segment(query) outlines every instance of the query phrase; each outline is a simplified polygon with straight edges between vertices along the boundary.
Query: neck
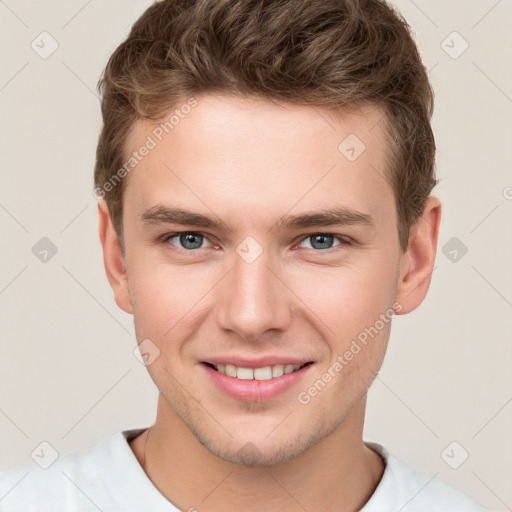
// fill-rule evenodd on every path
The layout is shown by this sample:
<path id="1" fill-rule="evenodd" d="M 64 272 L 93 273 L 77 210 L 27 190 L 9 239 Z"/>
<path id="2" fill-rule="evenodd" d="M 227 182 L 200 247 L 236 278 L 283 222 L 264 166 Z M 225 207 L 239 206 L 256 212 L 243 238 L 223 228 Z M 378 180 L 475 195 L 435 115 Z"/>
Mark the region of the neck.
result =
<path id="1" fill-rule="evenodd" d="M 281 465 L 245 467 L 225 461 L 210 453 L 195 437 L 160 396 L 156 423 L 152 427 L 130 443 L 132 450 L 149 477 L 160 493 L 181 510 L 221 511 L 226 512 L 243 510 L 250 512 L 263 510 L 261 501 L 264 496 L 265 510 L 330 510 L 342 512 L 354 512 L 361 509 L 370 498 L 382 477 L 384 464 L 380 456 L 364 445 L 362 435 L 366 397 L 356 404 L 340 426 L 325 438 L 294 459 Z"/>

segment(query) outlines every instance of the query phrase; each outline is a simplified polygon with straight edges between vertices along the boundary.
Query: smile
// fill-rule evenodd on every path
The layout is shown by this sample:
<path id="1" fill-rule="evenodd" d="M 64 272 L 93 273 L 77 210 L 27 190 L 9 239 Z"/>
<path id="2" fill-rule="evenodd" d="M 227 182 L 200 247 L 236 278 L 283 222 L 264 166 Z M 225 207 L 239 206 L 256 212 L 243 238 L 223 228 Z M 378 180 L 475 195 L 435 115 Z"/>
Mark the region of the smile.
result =
<path id="1" fill-rule="evenodd" d="M 290 364 L 284 365 L 280 364 L 271 366 L 267 366 L 256 368 L 239 367 L 231 364 L 220 364 L 204 363 L 206 364 L 215 370 L 230 377 L 231 377 L 243 380 L 257 380 L 262 381 L 282 377 L 282 376 L 296 371 L 307 365 L 311 364 L 311 362 L 306 363 L 301 365 L 297 364 Z"/>
<path id="2" fill-rule="evenodd" d="M 217 389 L 224 395 L 236 400 L 261 402 L 273 399 L 296 387 L 315 366 L 312 361 L 299 364 L 297 362 L 284 364 L 268 364 L 274 361 L 262 361 L 250 367 L 249 360 L 240 366 L 228 363 L 225 359 L 221 364 L 218 360 L 214 363 L 205 361 L 199 366 L 204 369 L 206 378 L 214 385 L 213 389 Z"/>

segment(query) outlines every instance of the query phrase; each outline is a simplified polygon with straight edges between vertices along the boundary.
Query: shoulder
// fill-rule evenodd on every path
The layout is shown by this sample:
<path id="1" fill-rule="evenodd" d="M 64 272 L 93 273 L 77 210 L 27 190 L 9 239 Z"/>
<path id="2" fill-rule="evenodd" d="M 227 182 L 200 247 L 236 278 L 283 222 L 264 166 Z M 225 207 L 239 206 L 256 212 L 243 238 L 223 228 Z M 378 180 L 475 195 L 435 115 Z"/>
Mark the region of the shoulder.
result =
<path id="1" fill-rule="evenodd" d="M 116 478 L 113 465 L 123 466 L 123 444 L 127 444 L 120 432 L 99 442 L 90 449 L 61 456 L 40 466 L 35 463 L 18 466 L 0 473 L 0 511 L 5 512 L 33 512 L 41 510 L 56 510 L 55 506 L 62 510 L 97 511 L 100 503 L 110 502 L 108 498 L 112 493 L 112 481 Z"/>
<path id="2" fill-rule="evenodd" d="M 381 444 L 365 442 L 366 445 L 381 455 L 385 461 L 386 465 L 383 476 L 374 493 L 361 512 L 380 512 L 401 510 L 403 512 L 491 512 L 462 492 L 450 486 L 440 479 L 437 474 L 433 475 L 413 470 L 392 455 Z"/>

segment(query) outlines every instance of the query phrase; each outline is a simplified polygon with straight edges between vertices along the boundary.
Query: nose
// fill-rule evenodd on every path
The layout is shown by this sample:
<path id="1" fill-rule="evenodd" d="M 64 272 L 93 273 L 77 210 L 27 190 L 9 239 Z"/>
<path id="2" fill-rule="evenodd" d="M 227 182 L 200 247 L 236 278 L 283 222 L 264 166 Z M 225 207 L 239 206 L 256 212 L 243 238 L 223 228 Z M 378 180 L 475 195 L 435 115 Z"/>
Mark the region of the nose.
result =
<path id="1" fill-rule="evenodd" d="M 292 315 L 292 295 L 282 276 L 264 252 L 256 260 L 250 263 L 236 255 L 233 267 L 221 282 L 217 294 L 216 318 L 219 326 L 223 330 L 235 333 L 243 339 L 254 340 L 261 338 L 269 331 L 275 330 L 282 331 L 286 330 L 290 323 Z"/>

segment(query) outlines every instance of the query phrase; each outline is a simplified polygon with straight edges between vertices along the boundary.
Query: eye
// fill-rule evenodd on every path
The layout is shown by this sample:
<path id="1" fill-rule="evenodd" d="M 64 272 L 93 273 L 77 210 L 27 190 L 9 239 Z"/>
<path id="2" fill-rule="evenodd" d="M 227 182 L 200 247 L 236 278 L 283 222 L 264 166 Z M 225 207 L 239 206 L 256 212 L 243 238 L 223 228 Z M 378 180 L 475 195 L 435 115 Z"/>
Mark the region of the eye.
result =
<path id="1" fill-rule="evenodd" d="M 179 251 L 186 252 L 192 252 L 209 246 L 203 246 L 204 242 L 210 243 L 205 235 L 197 232 L 182 231 L 164 235 L 161 239 L 161 243 L 175 245 Z M 350 241 L 339 235 L 327 233 L 315 233 L 305 237 L 299 245 L 309 243 L 309 247 L 304 247 L 313 249 L 317 251 L 324 251 L 339 246 L 350 245 Z M 333 243 L 337 240 L 337 244 Z"/>
<path id="2" fill-rule="evenodd" d="M 316 234 L 309 235 L 300 243 L 310 241 L 310 248 L 322 251 L 323 250 L 330 249 L 337 246 L 344 245 L 348 245 L 351 243 L 341 236 L 327 233 L 314 233 Z M 335 245 L 332 244 L 336 239 L 340 242 Z"/>
<path id="3" fill-rule="evenodd" d="M 202 243 L 208 239 L 205 236 L 199 233 L 195 232 L 178 232 L 176 233 L 168 234 L 162 237 L 162 242 L 165 243 L 171 242 L 172 246 L 177 244 L 172 243 L 171 240 L 175 239 L 182 245 L 177 247 L 180 249 L 184 249 L 187 251 L 191 251 L 202 248 Z"/>

